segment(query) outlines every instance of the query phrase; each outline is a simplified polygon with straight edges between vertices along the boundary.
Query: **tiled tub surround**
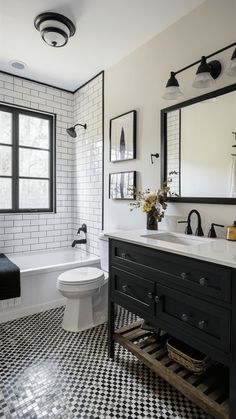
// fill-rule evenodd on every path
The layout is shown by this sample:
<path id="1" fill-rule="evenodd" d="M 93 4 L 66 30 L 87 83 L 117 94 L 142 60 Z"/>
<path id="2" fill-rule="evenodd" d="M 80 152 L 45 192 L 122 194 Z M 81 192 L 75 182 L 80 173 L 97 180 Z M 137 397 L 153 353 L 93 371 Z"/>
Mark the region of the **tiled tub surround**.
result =
<path id="1" fill-rule="evenodd" d="M 94 254 L 98 254 L 98 246 L 97 239 L 101 228 L 102 212 L 102 107 L 102 92 L 103 74 L 101 74 L 74 94 L 61 90 L 0 73 L 0 102 L 52 113 L 56 113 L 56 213 L 26 214 L 0 214 L 0 251 L 8 254 L 58 248 L 71 246 L 75 233 L 82 222 L 86 222 L 88 229 L 88 244 L 79 247 Z M 66 133 L 66 128 L 77 122 L 88 123 L 88 130 L 78 129 L 78 139 L 71 139 Z"/>
<path id="2" fill-rule="evenodd" d="M 86 223 L 88 228 L 87 241 L 87 251 L 94 254 L 99 255 L 98 235 L 102 228 L 102 187 L 103 133 L 103 114 L 102 110 L 103 104 L 103 73 L 102 73 L 76 92 L 74 96 L 74 123 L 87 123 L 87 131 L 80 127 L 77 128 L 77 137 L 74 141 L 75 147 L 73 165 L 73 189 L 72 206 L 74 226 L 74 231 L 77 231 L 79 224 Z"/>
<path id="3" fill-rule="evenodd" d="M 86 266 L 100 267 L 100 259 L 96 256 L 87 253 L 75 248 L 49 250 L 41 252 L 34 252 L 19 254 L 14 254 L 8 255 L 12 262 L 19 266 L 21 273 L 21 297 L 19 298 L 0 301 L 0 323 L 17 318 L 49 309 L 49 308 L 58 307 L 65 304 L 65 300 L 56 289 L 56 282 L 59 275 L 63 272 L 70 269 Z"/>
<path id="4" fill-rule="evenodd" d="M 5 103 L 12 104 L 33 109 L 57 114 L 56 115 L 56 171 L 57 213 L 53 214 L 49 213 L 45 214 L 18 214 L 0 215 L 0 251 L 6 253 L 24 252 L 48 249 L 68 246 L 71 244 L 73 223 L 72 218 L 72 169 L 73 141 L 66 134 L 65 130 L 68 126 L 73 124 L 73 94 L 55 88 L 51 88 L 43 85 L 0 73 L 0 102 Z"/>

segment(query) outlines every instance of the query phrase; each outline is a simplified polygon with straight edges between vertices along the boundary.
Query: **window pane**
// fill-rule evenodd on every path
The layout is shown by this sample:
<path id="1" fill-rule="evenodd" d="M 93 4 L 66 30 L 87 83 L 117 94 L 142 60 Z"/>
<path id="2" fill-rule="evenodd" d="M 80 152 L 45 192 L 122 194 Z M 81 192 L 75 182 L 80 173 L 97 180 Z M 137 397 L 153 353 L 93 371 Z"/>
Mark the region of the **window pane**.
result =
<path id="1" fill-rule="evenodd" d="M 12 207 L 12 180 L 10 179 L 4 178 L 0 178 L 0 209 L 11 209 Z"/>
<path id="2" fill-rule="evenodd" d="M 27 209 L 34 208 L 36 209 L 41 208 L 49 208 L 49 181 L 45 180 L 25 179 L 19 179 L 19 207 Z"/>
<path id="3" fill-rule="evenodd" d="M 12 114 L 8 112 L 0 111 L 0 143 L 12 144 Z"/>
<path id="4" fill-rule="evenodd" d="M 7 176 L 11 176 L 12 174 L 12 147 L 6 146 L 0 146 L 0 175 Z"/>
<path id="5" fill-rule="evenodd" d="M 45 177 L 45 178 L 49 177 L 49 152 L 31 149 L 19 148 L 19 175 L 29 177 Z"/>
<path id="6" fill-rule="evenodd" d="M 49 120 L 43 119 L 37 117 L 33 117 L 21 114 L 19 116 L 19 144 L 32 147 L 44 148 L 49 149 Z"/>

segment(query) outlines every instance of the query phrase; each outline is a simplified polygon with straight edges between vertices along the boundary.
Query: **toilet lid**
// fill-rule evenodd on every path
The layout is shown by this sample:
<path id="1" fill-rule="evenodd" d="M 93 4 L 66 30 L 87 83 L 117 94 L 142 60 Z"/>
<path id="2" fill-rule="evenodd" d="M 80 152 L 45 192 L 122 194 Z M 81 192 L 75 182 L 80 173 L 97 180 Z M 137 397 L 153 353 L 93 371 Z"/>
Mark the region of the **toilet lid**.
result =
<path id="1" fill-rule="evenodd" d="M 105 279 L 104 278 L 104 272 L 101 270 L 97 268 L 87 267 L 80 267 L 82 268 L 78 268 L 66 271 L 59 276 L 58 279 L 61 283 L 70 284 L 83 284 L 95 282 L 99 280 Z"/>

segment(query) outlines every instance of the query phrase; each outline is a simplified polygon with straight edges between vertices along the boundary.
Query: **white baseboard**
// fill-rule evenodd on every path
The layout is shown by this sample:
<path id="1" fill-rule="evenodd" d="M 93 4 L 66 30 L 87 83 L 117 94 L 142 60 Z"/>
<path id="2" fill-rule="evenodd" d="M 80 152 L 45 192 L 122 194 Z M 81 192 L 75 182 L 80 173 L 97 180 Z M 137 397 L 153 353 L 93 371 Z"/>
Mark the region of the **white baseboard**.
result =
<path id="1" fill-rule="evenodd" d="M 16 308 L 15 309 L 0 311 L 0 323 L 3 323 L 12 320 L 42 312 L 51 309 L 59 307 L 65 305 L 66 300 L 65 298 L 61 298 L 61 299 L 50 301 L 45 303 L 39 304 L 32 306 L 22 307 L 16 306 Z"/>

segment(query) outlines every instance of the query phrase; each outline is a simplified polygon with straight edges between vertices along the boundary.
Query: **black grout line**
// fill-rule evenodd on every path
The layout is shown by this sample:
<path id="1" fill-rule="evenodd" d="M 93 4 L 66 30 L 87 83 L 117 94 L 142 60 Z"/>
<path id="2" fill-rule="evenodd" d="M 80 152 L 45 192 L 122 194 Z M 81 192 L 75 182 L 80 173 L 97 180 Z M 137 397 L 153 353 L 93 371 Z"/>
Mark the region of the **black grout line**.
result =
<path id="1" fill-rule="evenodd" d="M 75 91 L 66 89 L 53 85 L 49 84 L 32 79 L 20 76 L 13 73 L 2 71 L 4 70 L 0 70 L 0 73 L 13 77 L 38 84 L 48 87 L 57 89 L 67 93 L 71 93 L 74 94 L 78 91 L 83 87 L 88 84 L 93 80 L 100 75 L 104 73 L 104 70 L 101 71 L 86 82 L 74 90 Z"/>

